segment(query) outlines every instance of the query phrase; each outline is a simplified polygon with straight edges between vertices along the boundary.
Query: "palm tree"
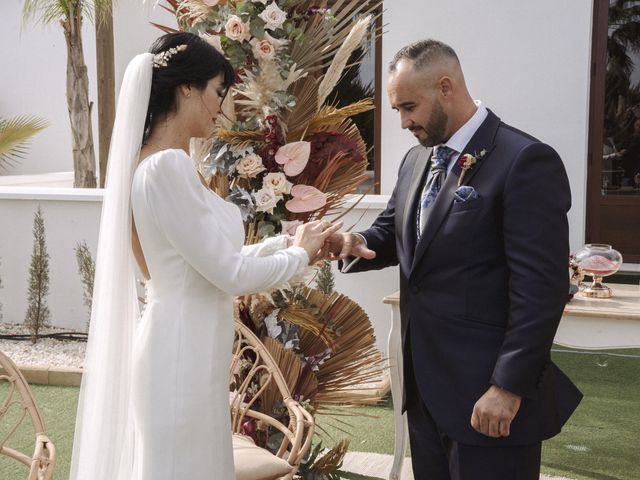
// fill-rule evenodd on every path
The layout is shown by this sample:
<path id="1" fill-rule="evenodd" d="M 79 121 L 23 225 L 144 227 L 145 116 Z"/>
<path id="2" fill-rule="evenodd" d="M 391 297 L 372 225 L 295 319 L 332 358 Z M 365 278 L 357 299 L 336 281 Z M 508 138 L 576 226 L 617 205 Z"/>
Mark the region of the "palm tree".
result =
<path id="1" fill-rule="evenodd" d="M 91 120 L 91 102 L 89 101 L 87 69 L 84 60 L 82 40 L 82 24 L 84 16 L 92 20 L 94 11 L 98 12 L 98 21 L 111 12 L 111 0 L 25 0 L 23 14 L 25 21 L 34 18 L 45 24 L 55 21 L 59 21 L 64 31 L 67 49 L 67 101 L 72 134 L 72 143 L 74 167 L 74 187 L 96 187 L 96 164 L 94 150 Z"/>
<path id="2" fill-rule="evenodd" d="M 47 122 L 41 118 L 30 116 L 20 116 L 7 119 L 0 117 L 0 170 L 5 170 L 8 166 L 13 164 L 17 159 L 22 158 L 25 153 L 28 140 L 47 126 Z"/>

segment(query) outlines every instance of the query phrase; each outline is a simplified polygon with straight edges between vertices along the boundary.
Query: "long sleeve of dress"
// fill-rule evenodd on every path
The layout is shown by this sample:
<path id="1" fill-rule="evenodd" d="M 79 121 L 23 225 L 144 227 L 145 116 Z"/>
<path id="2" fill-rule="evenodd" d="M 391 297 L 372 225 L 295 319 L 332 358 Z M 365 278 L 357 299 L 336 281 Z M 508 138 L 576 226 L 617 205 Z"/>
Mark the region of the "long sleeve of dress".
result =
<path id="1" fill-rule="evenodd" d="M 288 248 L 288 235 L 277 235 L 279 236 L 270 237 L 256 244 L 246 245 L 242 247 L 241 253 L 246 256 L 254 256 L 259 257 L 269 255 L 281 250 Z"/>
<path id="2" fill-rule="evenodd" d="M 308 255 L 303 248 L 295 246 L 276 251 L 271 255 L 258 257 L 243 255 L 242 246 L 234 244 L 232 229 L 216 210 L 215 203 L 205 196 L 214 194 L 205 189 L 200 182 L 191 160 L 186 154 L 177 150 L 169 150 L 146 160 L 142 181 L 146 200 L 160 230 L 171 244 L 190 265 L 215 286 L 231 295 L 242 295 L 272 288 L 286 282 L 305 269 L 308 264 Z"/>

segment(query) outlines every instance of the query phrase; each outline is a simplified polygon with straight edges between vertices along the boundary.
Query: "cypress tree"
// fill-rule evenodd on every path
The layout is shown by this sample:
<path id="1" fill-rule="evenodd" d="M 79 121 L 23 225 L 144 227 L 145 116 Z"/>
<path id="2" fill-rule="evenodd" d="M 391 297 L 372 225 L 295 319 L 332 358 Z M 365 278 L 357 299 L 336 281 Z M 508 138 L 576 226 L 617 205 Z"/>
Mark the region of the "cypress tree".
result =
<path id="1" fill-rule="evenodd" d="M 85 241 L 77 244 L 74 250 L 75 251 L 78 268 L 78 272 L 80 276 L 83 287 L 83 302 L 88 310 L 88 316 L 87 327 L 88 329 L 91 313 L 93 292 L 95 271 L 95 262 L 92 257 L 91 253 Z"/>
<path id="2" fill-rule="evenodd" d="M 29 329 L 31 333 L 32 343 L 36 343 L 41 329 L 49 325 L 50 313 L 47 303 L 47 297 L 49 293 L 49 257 L 46 246 L 44 218 L 39 205 L 34 217 L 33 232 L 34 241 L 29 272 L 28 305 L 24 323 Z"/>

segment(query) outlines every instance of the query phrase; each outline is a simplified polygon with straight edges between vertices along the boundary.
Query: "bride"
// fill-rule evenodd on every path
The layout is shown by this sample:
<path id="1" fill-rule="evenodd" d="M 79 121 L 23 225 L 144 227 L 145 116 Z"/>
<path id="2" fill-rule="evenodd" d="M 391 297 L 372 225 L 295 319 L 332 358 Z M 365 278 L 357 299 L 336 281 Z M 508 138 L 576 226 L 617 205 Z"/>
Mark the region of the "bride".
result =
<path id="1" fill-rule="evenodd" d="M 222 101 L 235 76 L 230 63 L 213 47 L 192 33 L 172 33 L 157 39 L 149 53 L 136 56 L 127 68 L 120 93 L 112 139 L 99 239 L 91 323 L 77 417 L 71 471 L 71 480 L 232 480 L 234 475 L 228 393 L 228 373 L 233 337 L 232 296 L 270 289 L 302 273 L 319 252 L 326 238 L 341 226 L 315 220 L 298 228 L 294 237 L 280 236 L 243 248 L 244 232 L 239 209 L 207 189 L 187 153 L 190 137 L 210 137 Z M 146 307 L 139 319 L 134 273 L 136 261 L 146 281 Z"/>

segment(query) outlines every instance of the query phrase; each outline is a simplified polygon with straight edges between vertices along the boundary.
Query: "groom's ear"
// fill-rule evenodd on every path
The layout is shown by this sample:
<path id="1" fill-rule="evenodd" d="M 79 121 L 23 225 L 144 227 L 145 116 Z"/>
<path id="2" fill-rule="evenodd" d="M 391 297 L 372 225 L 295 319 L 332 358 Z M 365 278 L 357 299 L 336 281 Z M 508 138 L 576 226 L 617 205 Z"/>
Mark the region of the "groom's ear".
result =
<path id="1" fill-rule="evenodd" d="M 454 87 L 451 77 L 447 76 L 444 76 L 439 79 L 438 84 L 438 89 L 441 96 L 445 97 L 450 96 L 453 92 Z"/>

